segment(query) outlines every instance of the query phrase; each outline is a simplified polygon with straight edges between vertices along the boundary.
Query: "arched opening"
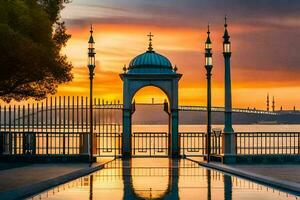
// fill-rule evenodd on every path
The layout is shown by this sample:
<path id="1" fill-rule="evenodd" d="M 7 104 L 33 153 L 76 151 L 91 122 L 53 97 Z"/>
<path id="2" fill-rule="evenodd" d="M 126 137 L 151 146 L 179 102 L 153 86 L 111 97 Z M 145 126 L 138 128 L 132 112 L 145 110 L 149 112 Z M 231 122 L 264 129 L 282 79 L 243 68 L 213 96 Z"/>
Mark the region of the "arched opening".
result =
<path id="1" fill-rule="evenodd" d="M 169 99 L 167 95 L 163 90 L 156 86 L 145 86 L 138 89 L 134 94 L 131 101 L 132 105 L 131 134 L 132 140 L 132 155 L 137 156 L 167 156 L 169 151 L 170 125 Z"/>

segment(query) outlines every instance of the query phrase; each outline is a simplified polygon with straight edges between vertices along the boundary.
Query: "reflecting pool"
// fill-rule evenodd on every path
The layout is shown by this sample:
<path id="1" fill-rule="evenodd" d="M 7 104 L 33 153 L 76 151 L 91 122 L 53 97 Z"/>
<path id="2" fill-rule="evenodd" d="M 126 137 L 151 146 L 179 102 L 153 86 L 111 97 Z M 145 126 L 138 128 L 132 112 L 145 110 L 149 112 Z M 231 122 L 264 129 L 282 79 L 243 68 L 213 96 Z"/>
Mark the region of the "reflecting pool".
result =
<path id="1" fill-rule="evenodd" d="M 186 199 L 194 200 L 198 199 L 205 200 L 229 200 L 234 199 L 249 200 L 255 199 L 259 200 L 290 199 L 298 199 L 299 197 L 251 182 L 235 177 L 201 167 L 197 164 L 188 160 L 182 159 L 177 160 L 165 158 L 135 158 L 128 160 L 124 160 L 118 159 L 106 164 L 105 168 L 90 175 L 75 180 L 41 193 L 28 199 L 39 199 L 62 200 L 74 199 L 78 200 L 93 199 L 115 200 L 154 199 Z"/>

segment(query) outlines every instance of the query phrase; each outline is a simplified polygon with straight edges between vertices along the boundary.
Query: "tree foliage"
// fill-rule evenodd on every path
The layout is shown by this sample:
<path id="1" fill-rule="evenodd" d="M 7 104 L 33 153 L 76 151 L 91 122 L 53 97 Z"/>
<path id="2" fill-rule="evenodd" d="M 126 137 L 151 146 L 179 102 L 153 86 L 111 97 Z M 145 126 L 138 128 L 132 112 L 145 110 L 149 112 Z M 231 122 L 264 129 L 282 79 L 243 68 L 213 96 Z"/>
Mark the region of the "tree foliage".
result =
<path id="1" fill-rule="evenodd" d="M 23 100 L 32 97 L 36 99 L 42 99 L 48 94 L 54 94 L 59 84 L 72 80 L 72 76 L 71 72 L 72 66 L 65 55 L 61 55 L 60 50 L 66 43 L 70 37 L 66 32 L 65 23 L 60 21 L 60 11 L 64 8 L 64 4 L 69 2 L 66 0 L 1 0 L 0 3 L 0 98 L 8 102 L 13 99 L 18 100 Z"/>

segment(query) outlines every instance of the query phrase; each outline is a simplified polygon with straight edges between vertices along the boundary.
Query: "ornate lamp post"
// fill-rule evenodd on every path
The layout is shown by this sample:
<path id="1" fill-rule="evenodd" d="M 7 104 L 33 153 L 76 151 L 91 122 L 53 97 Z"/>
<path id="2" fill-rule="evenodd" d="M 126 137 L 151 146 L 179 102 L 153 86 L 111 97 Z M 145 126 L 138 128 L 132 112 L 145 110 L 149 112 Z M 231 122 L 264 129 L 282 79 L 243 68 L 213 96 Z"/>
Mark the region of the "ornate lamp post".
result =
<path id="1" fill-rule="evenodd" d="M 234 135 L 234 131 L 232 127 L 232 106 L 231 85 L 231 71 L 230 67 L 231 49 L 230 37 L 227 30 L 227 17 L 225 16 L 224 32 L 223 39 L 223 52 L 225 68 L 225 122 L 223 143 L 223 153 L 228 155 L 229 154 L 235 154 L 235 146 Z"/>
<path id="2" fill-rule="evenodd" d="M 90 103 L 89 101 L 90 107 L 89 106 L 90 112 L 90 122 L 89 148 L 89 160 L 91 165 L 93 161 L 93 83 L 95 64 L 95 50 L 94 45 L 95 43 L 93 37 L 93 28 L 91 24 L 90 33 L 88 52 L 88 64 L 87 66 L 89 70 L 90 88 Z"/>
<path id="3" fill-rule="evenodd" d="M 211 74 L 212 76 L 211 72 L 213 67 L 212 64 L 212 54 L 211 49 L 212 51 L 212 46 L 210 38 L 210 33 L 209 26 L 208 24 L 207 39 L 205 45 L 205 65 L 207 80 L 207 140 L 206 144 L 207 154 L 207 162 L 210 162 L 211 146 Z"/>
<path id="4" fill-rule="evenodd" d="M 224 26 L 225 30 L 224 29 L 223 44 L 223 53 L 225 65 L 225 125 L 224 132 L 227 133 L 229 132 L 230 133 L 234 132 L 232 126 L 232 107 L 231 88 L 231 71 L 230 66 L 231 48 L 231 44 L 229 40 L 230 37 L 227 30 L 227 17 L 225 17 L 225 22 Z"/>

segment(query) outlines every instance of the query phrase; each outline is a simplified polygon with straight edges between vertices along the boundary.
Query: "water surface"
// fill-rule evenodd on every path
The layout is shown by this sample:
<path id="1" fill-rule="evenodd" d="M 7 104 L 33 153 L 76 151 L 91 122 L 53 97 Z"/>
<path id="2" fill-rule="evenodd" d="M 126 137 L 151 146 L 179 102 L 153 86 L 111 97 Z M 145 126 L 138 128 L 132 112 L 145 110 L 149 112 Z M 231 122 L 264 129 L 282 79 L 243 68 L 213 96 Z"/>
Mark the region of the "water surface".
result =
<path id="1" fill-rule="evenodd" d="M 281 200 L 290 199 L 297 199 L 296 196 L 238 178 L 223 174 L 213 170 L 209 170 L 199 166 L 195 163 L 187 160 L 174 160 L 167 158 L 134 158 L 130 160 L 124 160 L 118 159 L 106 165 L 105 168 L 92 174 L 59 186 L 28 199 L 70 200 L 99 199 L 119 200 L 152 199 L 171 199 L 194 200 L 198 199 L 207 200 L 226 200 L 237 199 L 246 200 L 250 199 L 265 200 L 272 200 L 277 199 Z"/>

